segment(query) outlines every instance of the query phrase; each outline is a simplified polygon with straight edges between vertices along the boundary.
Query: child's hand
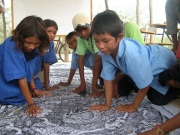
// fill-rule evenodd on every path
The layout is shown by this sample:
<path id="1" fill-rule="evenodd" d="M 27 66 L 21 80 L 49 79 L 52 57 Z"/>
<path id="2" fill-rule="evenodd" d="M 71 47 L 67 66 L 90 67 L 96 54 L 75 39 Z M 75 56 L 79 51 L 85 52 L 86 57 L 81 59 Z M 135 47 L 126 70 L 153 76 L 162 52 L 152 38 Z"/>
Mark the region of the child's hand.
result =
<path id="1" fill-rule="evenodd" d="M 98 96 L 102 96 L 105 95 L 101 93 L 103 92 L 99 92 L 98 89 L 103 89 L 103 86 L 101 86 L 97 84 L 96 85 L 92 85 L 92 93 L 89 94 L 90 97 L 95 98 L 100 97 Z"/>
<path id="2" fill-rule="evenodd" d="M 37 97 L 42 96 L 43 97 L 47 96 L 51 96 L 51 92 L 42 90 L 35 89 L 37 90 L 34 90 L 34 92 L 36 96 Z"/>
<path id="3" fill-rule="evenodd" d="M 35 104 L 33 104 L 29 106 L 27 110 L 26 109 L 24 113 L 25 115 L 28 114 L 31 116 L 37 116 L 39 112 L 40 114 L 42 111 L 42 109 L 38 106 Z"/>
<path id="4" fill-rule="evenodd" d="M 67 86 L 71 84 L 68 82 L 61 82 L 60 81 L 59 86 Z"/>
<path id="5" fill-rule="evenodd" d="M 96 92 L 93 92 L 89 94 L 90 97 L 95 98 L 96 98 L 100 96 L 100 94 L 97 90 Z"/>
<path id="6" fill-rule="evenodd" d="M 97 112 L 105 111 L 110 109 L 110 106 L 109 106 L 105 104 L 100 104 L 98 105 L 94 105 L 88 108 L 89 111 L 97 110 Z"/>
<path id="7" fill-rule="evenodd" d="M 103 90 L 104 91 L 99 91 L 97 97 L 103 96 L 104 98 L 105 96 L 105 91 Z M 94 97 L 93 93 L 89 93 L 91 94 L 88 96 L 95 98 L 96 98 L 96 94 Z"/>
<path id="8" fill-rule="evenodd" d="M 115 107 L 115 110 L 119 112 L 121 111 L 124 112 L 132 112 L 136 111 L 137 108 L 134 107 L 133 104 L 126 104 L 124 105 Z"/>
<path id="9" fill-rule="evenodd" d="M 105 91 L 103 90 L 104 91 L 99 91 L 95 93 L 90 93 L 89 96 L 93 98 L 96 98 L 101 96 L 105 97 Z"/>
<path id="10" fill-rule="evenodd" d="M 152 129 L 152 130 L 141 133 L 136 134 L 138 135 L 156 135 L 156 129 Z"/>

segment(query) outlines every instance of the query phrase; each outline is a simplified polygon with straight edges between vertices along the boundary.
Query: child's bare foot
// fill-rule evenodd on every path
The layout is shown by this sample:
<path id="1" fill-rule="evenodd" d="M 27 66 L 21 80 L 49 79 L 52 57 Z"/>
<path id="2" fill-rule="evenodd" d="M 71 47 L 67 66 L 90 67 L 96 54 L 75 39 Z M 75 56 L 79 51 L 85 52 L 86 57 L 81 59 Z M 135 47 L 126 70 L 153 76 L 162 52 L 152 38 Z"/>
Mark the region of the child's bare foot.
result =
<path id="1" fill-rule="evenodd" d="M 76 89 L 71 92 L 75 93 L 79 93 L 85 91 L 85 87 L 81 85 L 80 86 L 76 88 Z"/>
<path id="2" fill-rule="evenodd" d="M 96 86 L 98 90 L 99 89 L 103 89 L 103 86 L 101 85 L 96 84 L 98 85 Z"/>
<path id="3" fill-rule="evenodd" d="M 57 85 L 62 86 L 67 86 L 71 84 L 68 82 L 61 82 Z"/>
<path id="4" fill-rule="evenodd" d="M 79 89 L 77 88 L 71 92 L 76 93 L 84 92 L 86 90 Z"/>
<path id="5" fill-rule="evenodd" d="M 105 91 L 104 90 L 99 92 L 99 96 L 101 96 L 105 97 Z"/>
<path id="6" fill-rule="evenodd" d="M 50 91 L 58 89 L 60 87 L 57 85 L 50 87 L 46 90 Z"/>

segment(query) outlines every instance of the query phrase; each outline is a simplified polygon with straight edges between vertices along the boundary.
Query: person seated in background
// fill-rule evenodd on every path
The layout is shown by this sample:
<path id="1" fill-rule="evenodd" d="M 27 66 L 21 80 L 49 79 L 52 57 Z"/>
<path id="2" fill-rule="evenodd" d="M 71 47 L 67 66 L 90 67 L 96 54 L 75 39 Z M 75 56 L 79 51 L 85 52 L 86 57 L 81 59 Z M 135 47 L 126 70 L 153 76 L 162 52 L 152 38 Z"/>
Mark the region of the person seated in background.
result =
<path id="1" fill-rule="evenodd" d="M 11 105 L 21 105 L 27 103 L 28 105 L 27 109 L 25 110 L 25 114 L 29 114 L 31 116 L 35 116 L 43 110 L 40 107 L 36 105 L 29 91 L 33 91 L 36 96 L 42 96 L 46 95 L 50 96 L 52 94 L 48 91 L 44 91 L 38 90 L 34 87 L 31 88 L 31 90 L 29 89 L 28 85 L 33 79 L 33 73 L 36 67 L 35 63 L 39 52 L 42 55 L 49 47 L 49 42 L 47 33 L 45 29 L 45 25 L 43 21 L 40 17 L 34 16 L 27 16 L 22 20 L 12 32 L 12 36 L 6 39 L 0 46 L 0 104 L 6 105 L 10 104 Z M 37 52 L 38 48 L 38 53 Z"/>
<path id="2" fill-rule="evenodd" d="M 77 48 L 77 37 L 78 37 L 76 33 L 77 32 L 71 31 L 73 32 L 68 33 L 66 37 L 66 43 L 68 44 L 69 48 L 73 50 L 72 52 L 72 56 L 71 67 L 69 75 L 67 82 L 60 82 L 59 85 L 61 86 L 65 86 L 70 85 L 73 77 L 75 73 L 78 68 L 78 55 L 75 53 Z M 91 55 L 91 54 L 88 50 L 84 56 L 84 66 L 88 68 L 92 69 L 92 67 L 90 63 L 92 60 L 93 62 L 94 56 L 95 55 Z"/>
<path id="3" fill-rule="evenodd" d="M 167 28 L 166 32 L 167 34 L 172 36 L 173 46 L 172 50 L 176 55 L 177 51 L 178 49 L 179 51 L 178 55 L 180 56 L 180 48 L 177 34 L 178 32 L 179 31 L 177 25 L 178 27 L 178 23 L 180 23 L 180 0 L 167 0 L 166 3 L 165 7 L 166 21 L 166 30 Z"/>
<path id="4" fill-rule="evenodd" d="M 41 90 L 45 89 L 46 90 L 53 90 L 58 88 L 58 86 L 55 86 L 49 87 L 49 77 L 50 65 L 51 65 L 57 62 L 57 58 L 56 57 L 54 48 L 54 44 L 53 40 L 55 39 L 57 31 L 58 31 L 58 26 L 56 22 L 52 20 L 48 19 L 44 20 L 46 30 L 49 37 L 50 44 L 50 48 L 45 52 L 46 53 L 42 55 L 40 54 L 38 55 L 38 59 L 36 63 L 36 67 L 37 67 L 34 73 L 34 84 L 30 84 L 32 85 L 38 89 Z M 41 80 L 44 80 L 44 86 L 42 83 L 40 79 L 40 77 L 44 79 Z M 38 74 L 40 71 L 44 73 L 42 74 Z M 40 76 L 40 75 L 44 75 L 45 76 Z"/>
<path id="5" fill-rule="evenodd" d="M 118 15 L 114 11 L 110 10 L 105 11 L 100 13 L 95 16 L 92 23 L 92 32 L 96 45 L 99 50 L 99 55 L 101 55 L 103 66 L 102 73 L 101 71 L 101 76 L 104 80 L 105 86 L 105 97 L 106 99 L 104 104 L 99 104 L 89 107 L 89 111 L 97 110 L 98 112 L 108 110 L 110 110 L 113 93 L 113 88 L 114 84 L 113 82 L 117 69 L 122 70 L 117 79 L 121 80 L 125 74 L 126 75 L 129 76 L 135 83 L 139 89 L 132 103 L 123 105 L 120 105 L 115 108 L 116 111 L 129 112 L 133 112 L 137 110 L 147 93 L 148 98 L 153 104 L 160 105 L 164 105 L 168 103 L 178 97 L 173 93 L 176 93 L 175 89 L 171 87 L 167 86 L 162 86 L 158 80 L 160 73 L 176 64 L 176 60 L 175 56 L 171 50 L 162 46 L 156 45 L 144 46 L 135 40 L 128 38 L 123 38 L 123 24 Z"/>

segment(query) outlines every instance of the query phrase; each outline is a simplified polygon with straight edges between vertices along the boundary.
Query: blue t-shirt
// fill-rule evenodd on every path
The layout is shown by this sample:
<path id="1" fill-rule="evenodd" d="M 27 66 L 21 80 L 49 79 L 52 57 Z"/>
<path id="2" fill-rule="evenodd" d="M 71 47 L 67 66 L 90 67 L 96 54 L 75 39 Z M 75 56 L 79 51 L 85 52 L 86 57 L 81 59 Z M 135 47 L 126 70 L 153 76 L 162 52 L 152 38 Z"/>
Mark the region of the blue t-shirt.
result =
<path id="1" fill-rule="evenodd" d="M 102 78 L 105 80 L 113 80 L 115 77 L 115 73 L 118 67 L 124 74 L 125 74 L 131 77 L 136 84 L 139 89 L 143 89 L 149 85 L 156 90 L 161 93 L 165 95 L 169 87 L 167 86 L 164 87 L 158 82 L 159 74 L 166 69 L 176 64 L 176 60 L 175 56 L 172 51 L 164 47 L 157 45 L 143 46 L 136 41 L 132 39 L 127 38 L 123 38 L 120 42 L 119 44 L 118 51 L 116 58 L 116 63 L 114 60 L 111 55 L 104 55 L 103 53 L 99 51 L 99 55 L 103 56 L 102 57 L 103 69 L 101 73 Z"/>
<path id="2" fill-rule="evenodd" d="M 36 63 L 36 69 L 34 73 L 35 78 L 36 77 L 40 71 L 41 71 L 43 67 L 42 67 L 44 63 L 49 63 L 51 65 L 57 62 L 57 59 L 55 53 L 54 46 L 54 42 L 50 42 L 50 47 L 48 51 L 43 55 L 38 55 L 38 57 Z"/>
<path id="3" fill-rule="evenodd" d="M 92 69 L 92 68 L 94 61 L 94 54 L 93 54 L 88 51 L 86 51 L 86 54 L 84 56 L 84 66 L 88 68 Z M 78 69 L 78 57 L 79 57 L 75 52 L 73 49 L 72 56 L 71 69 Z"/>
<path id="4" fill-rule="evenodd" d="M 33 73 L 35 69 L 35 63 L 37 56 L 37 55 L 32 56 L 34 57 L 26 57 L 25 55 L 19 47 L 15 47 L 16 43 L 9 37 L 0 45 L 0 104 L 7 104 L 18 105 L 26 103 L 26 101 L 19 87 L 18 79 L 26 78 L 27 79 L 27 83 L 31 81 Z"/>

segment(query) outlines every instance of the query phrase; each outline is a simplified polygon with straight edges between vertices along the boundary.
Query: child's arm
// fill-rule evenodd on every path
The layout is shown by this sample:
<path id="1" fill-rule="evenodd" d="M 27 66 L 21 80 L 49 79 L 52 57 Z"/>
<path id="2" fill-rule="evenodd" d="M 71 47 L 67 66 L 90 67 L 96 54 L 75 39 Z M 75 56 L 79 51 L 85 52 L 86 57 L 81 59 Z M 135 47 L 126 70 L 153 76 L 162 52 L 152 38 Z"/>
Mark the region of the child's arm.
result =
<path id="1" fill-rule="evenodd" d="M 37 116 L 39 112 L 42 112 L 42 109 L 34 103 L 34 102 L 30 93 L 26 79 L 27 78 L 22 78 L 24 79 L 19 79 L 18 81 L 20 89 L 26 100 L 28 105 L 28 109 L 25 110 L 25 114 L 27 114 L 27 113 L 31 116 Z"/>
<path id="2" fill-rule="evenodd" d="M 98 97 L 99 95 L 97 86 L 98 84 L 97 83 L 100 76 L 102 65 L 102 61 L 101 56 L 96 53 L 95 56 L 94 64 L 93 68 L 93 72 L 92 85 L 92 93 L 89 95 L 93 97 Z"/>
<path id="3" fill-rule="evenodd" d="M 85 91 L 86 85 L 85 79 L 84 76 L 84 55 L 79 55 L 78 58 L 78 64 L 80 77 L 81 83 L 79 87 L 78 87 L 74 90 L 71 92 L 77 93 Z"/>
<path id="4" fill-rule="evenodd" d="M 115 77 L 115 79 L 113 81 L 113 89 L 114 87 L 113 92 L 113 97 L 118 98 L 120 96 L 118 92 L 118 89 L 119 81 L 125 77 L 127 75 L 124 74 L 120 71 Z"/>
<path id="5" fill-rule="evenodd" d="M 104 80 L 105 90 L 105 96 L 106 100 L 104 104 L 102 104 L 94 105 L 88 108 L 90 109 L 87 110 L 91 111 L 96 110 L 99 112 L 107 110 L 109 110 L 111 106 L 112 97 L 113 93 L 113 81 L 110 81 Z"/>
<path id="6" fill-rule="evenodd" d="M 30 87 L 32 94 L 33 97 L 45 96 L 45 95 L 49 96 L 52 94 L 48 91 L 39 90 L 35 85 L 34 80 L 34 76 L 33 76 L 30 83 Z"/>
<path id="7" fill-rule="evenodd" d="M 44 86 L 47 91 L 49 88 L 49 66 L 50 68 L 49 63 L 44 63 L 43 67 L 44 65 Z"/>
<path id="8" fill-rule="evenodd" d="M 58 85 L 57 85 L 50 87 L 49 86 L 49 76 L 50 64 L 48 63 L 44 63 L 44 84 L 45 90 L 53 90 L 58 89 Z"/>
<path id="9" fill-rule="evenodd" d="M 135 98 L 131 104 L 126 104 L 121 106 L 117 106 L 115 109 L 117 110 L 115 111 L 131 112 L 132 112 L 136 111 L 142 101 L 146 95 L 147 91 L 148 91 L 150 86 L 148 86 L 142 89 L 139 89 L 137 94 Z"/>
<path id="10" fill-rule="evenodd" d="M 76 69 L 70 69 L 69 77 L 67 82 L 60 82 L 59 85 L 62 86 L 66 86 L 71 84 L 72 78 L 73 78 L 76 71 Z"/>
<path id="11" fill-rule="evenodd" d="M 178 114 L 161 125 L 159 127 L 159 129 L 156 129 L 158 128 L 152 129 L 152 130 L 137 134 L 140 135 L 157 135 L 157 130 L 159 131 L 160 128 L 161 131 L 162 129 L 161 133 L 163 130 L 164 134 L 170 133 L 169 132 L 178 128 L 180 128 L 180 121 L 179 123 L 180 119 L 180 113 Z"/>

